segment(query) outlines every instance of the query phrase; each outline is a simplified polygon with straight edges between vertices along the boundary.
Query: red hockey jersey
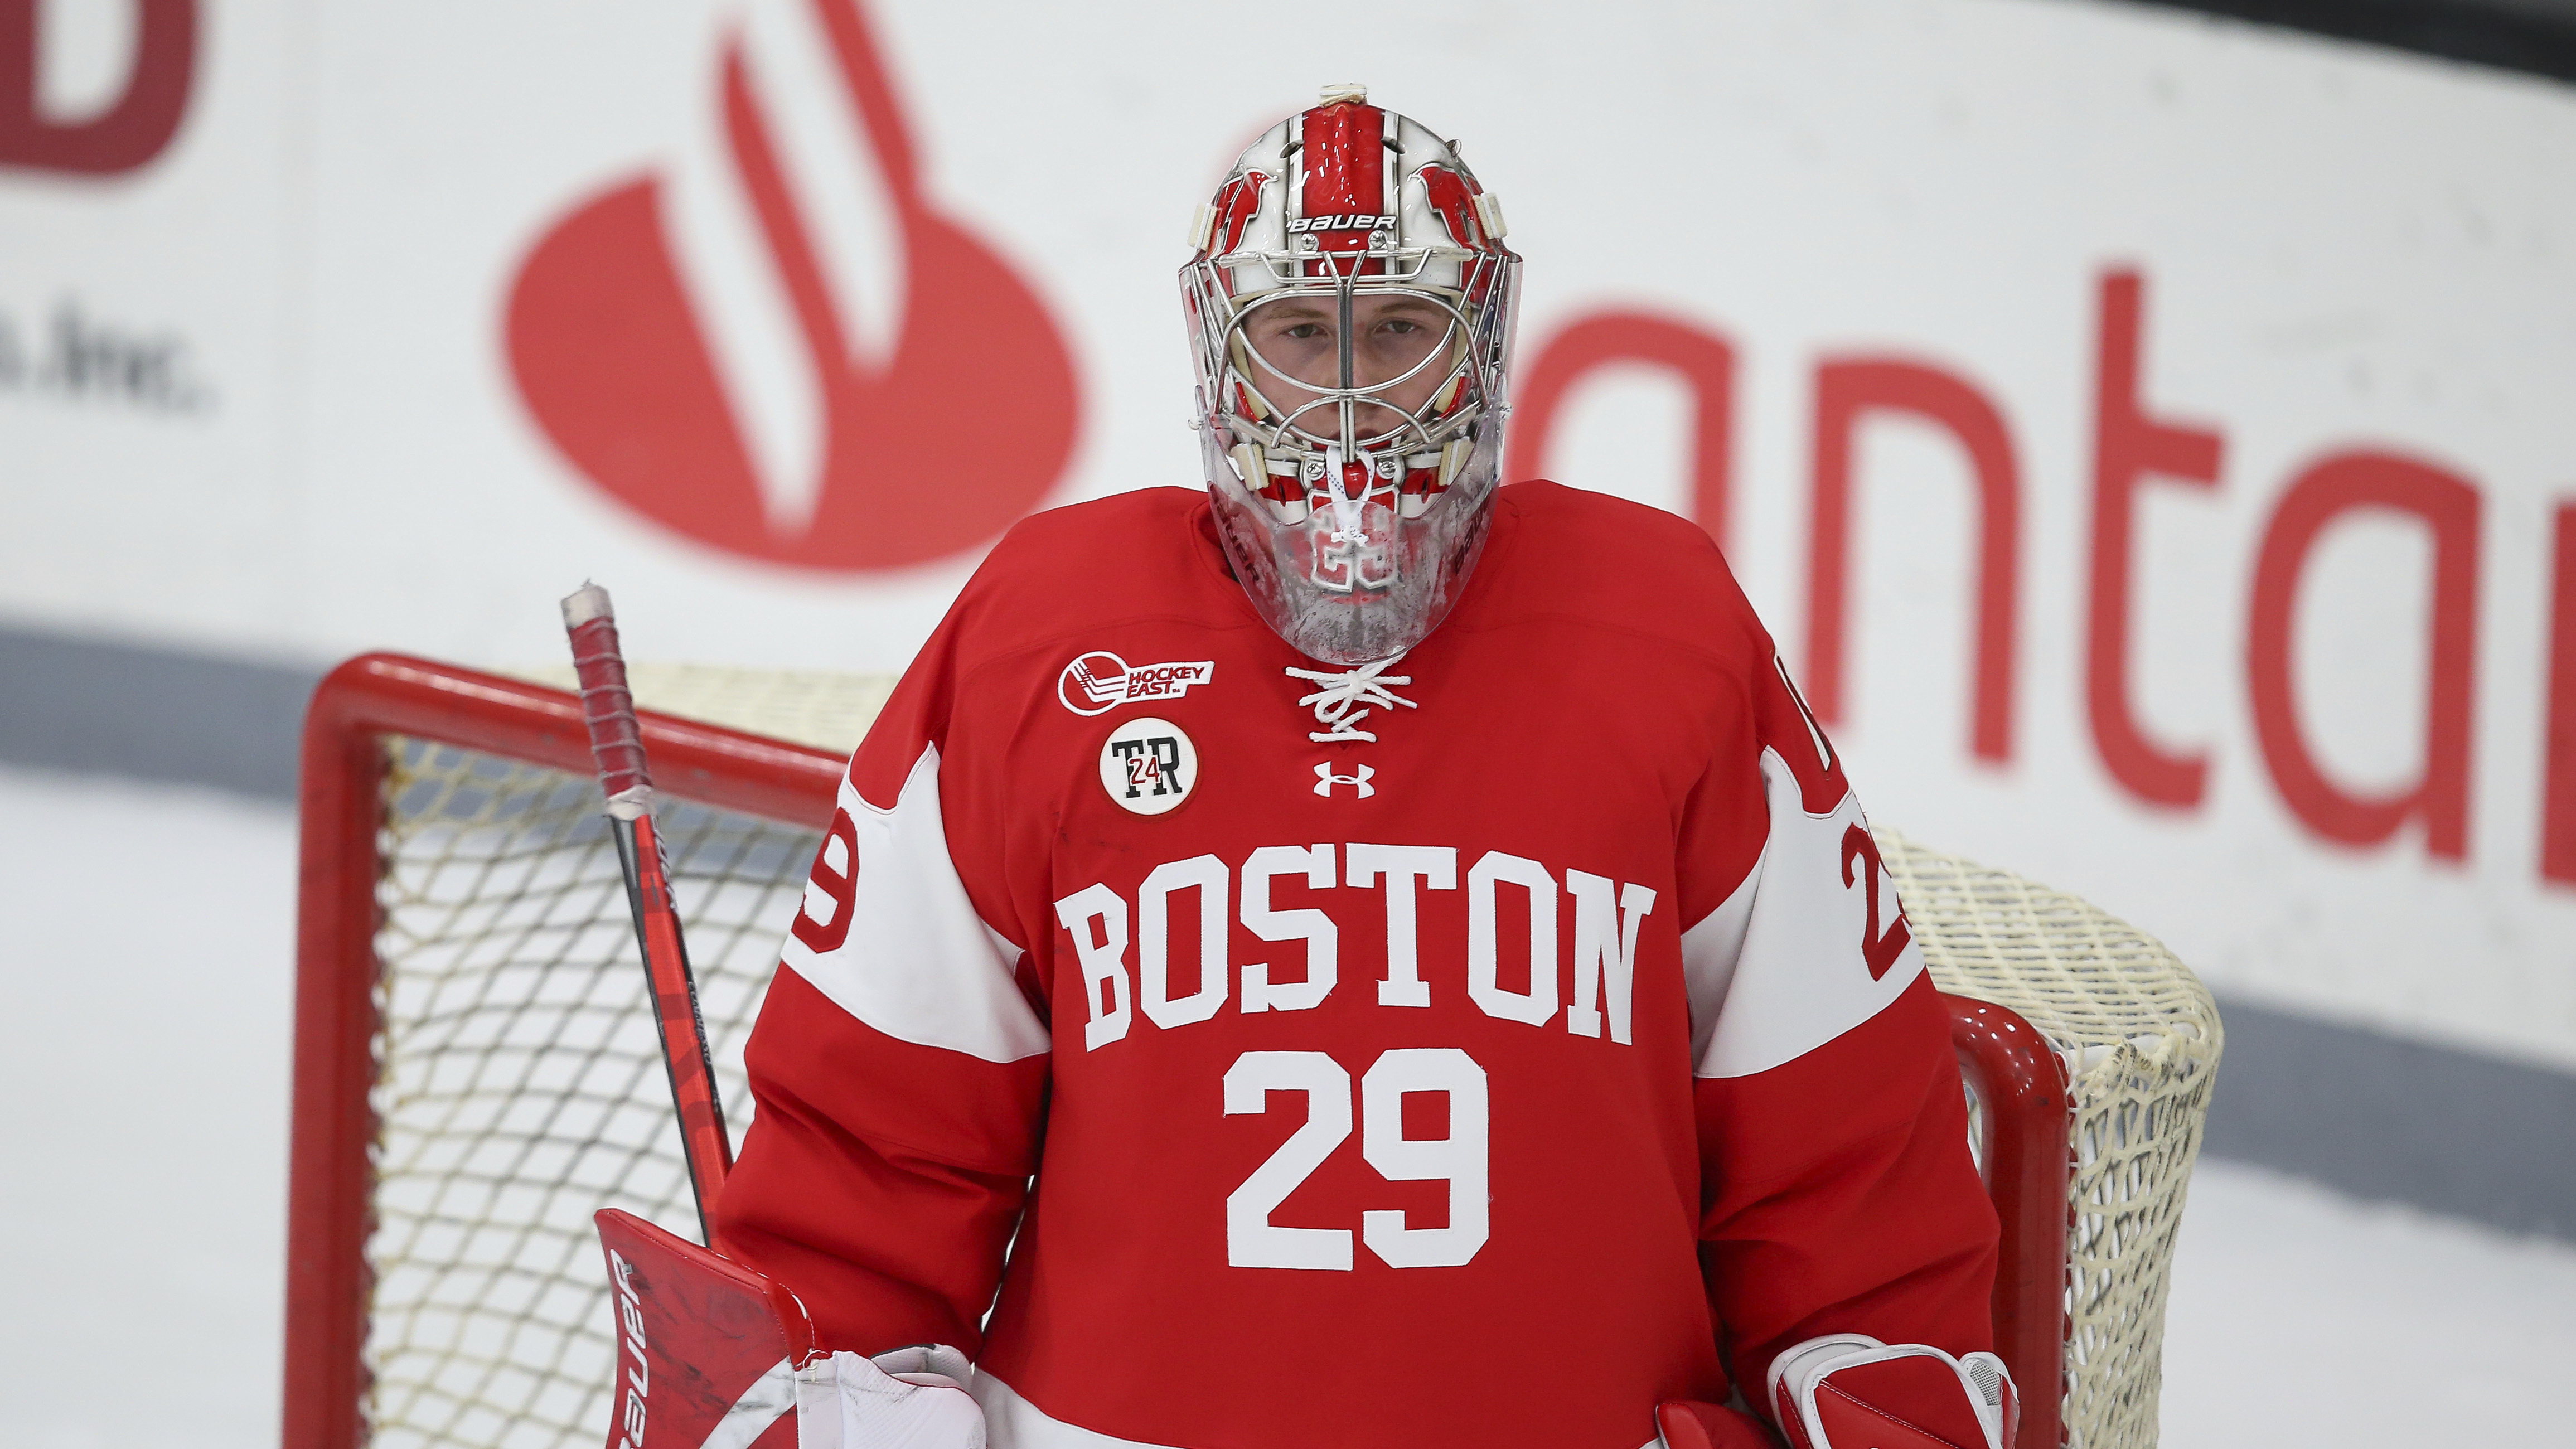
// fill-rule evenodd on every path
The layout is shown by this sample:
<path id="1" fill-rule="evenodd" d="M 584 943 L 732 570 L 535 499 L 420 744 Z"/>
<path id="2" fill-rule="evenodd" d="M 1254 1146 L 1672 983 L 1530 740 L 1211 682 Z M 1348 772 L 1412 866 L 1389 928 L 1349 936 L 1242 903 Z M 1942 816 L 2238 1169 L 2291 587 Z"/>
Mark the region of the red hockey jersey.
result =
<path id="1" fill-rule="evenodd" d="M 1710 540 L 1675 517 L 1536 481 L 1501 490 L 1487 548 L 1448 621 L 1385 673 L 1393 697 L 1351 707 L 1353 739 L 1318 740 L 1341 705 L 1256 615 L 1228 573 L 1203 494 L 1153 488 L 1039 514 L 1011 531 L 969 583 L 857 753 L 748 1053 L 757 1114 L 719 1208 L 721 1246 L 797 1291 L 830 1346 L 866 1352 L 937 1340 L 972 1353 L 995 1445 L 1289 1449 L 1377 1445 L 1637 1449 L 1658 1400 L 1751 1391 L 1779 1349 L 1831 1330 L 1966 1352 L 1987 1347 L 1996 1224 L 1973 1167 L 1947 1023 L 1840 767 Z"/>

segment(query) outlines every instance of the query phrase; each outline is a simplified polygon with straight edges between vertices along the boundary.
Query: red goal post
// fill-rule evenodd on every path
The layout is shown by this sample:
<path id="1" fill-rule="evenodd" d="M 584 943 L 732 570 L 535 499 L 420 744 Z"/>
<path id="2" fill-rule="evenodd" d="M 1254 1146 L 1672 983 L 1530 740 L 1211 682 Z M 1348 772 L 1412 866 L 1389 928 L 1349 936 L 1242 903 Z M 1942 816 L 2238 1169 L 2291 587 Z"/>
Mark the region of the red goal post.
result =
<path id="1" fill-rule="evenodd" d="M 654 1128 L 659 1076 L 630 1072 L 634 1107 L 616 1099 L 626 1058 L 612 1049 L 619 988 L 589 963 L 615 954 L 626 903 L 595 869 L 597 802 L 580 705 L 570 692 L 424 660 L 379 654 L 350 659 L 320 685 L 304 733 L 284 1438 L 287 1449 L 356 1449 L 363 1444 L 592 1444 L 606 1420 L 606 1359 L 583 1366 L 607 1342 L 608 1310 L 587 1243 L 589 1210 L 613 1203 L 653 1215 L 686 1203 L 675 1132 Z M 1977 1106 L 1978 1154 L 2004 1228 L 1995 1300 L 2000 1351 L 2025 1391 L 2022 1449 L 2153 1441 L 2152 1336 L 2161 1330 L 2162 1268 L 2152 1274 L 2145 1435 L 2069 1433 L 2062 1409 L 2084 1366 L 2069 1345 L 2070 1245 L 2088 1241 L 2069 1175 L 2086 1142 L 2087 1121 L 2070 1097 L 2069 1057 L 2089 1066 L 2093 1047 L 2050 1038 L 2009 1005 L 1950 994 L 1954 1041 Z M 640 717 L 659 788 L 702 823 L 672 830 L 676 882 L 696 948 L 700 901 L 767 902 L 734 915 L 746 963 L 773 953 L 844 768 L 840 753 L 647 710 Z M 1924 862 L 1959 865 L 1881 833 L 1910 908 Z M 621 1123 L 610 1177 L 590 1172 L 591 1121 Z M 758 995 L 755 984 L 709 1015 L 711 1034 L 738 1033 Z M 649 1032 L 629 933 L 613 979 L 632 989 L 634 1021 Z M 1937 909 L 1915 929 L 1938 964 L 1946 923 Z M 419 994 L 408 977 L 415 957 L 438 962 L 438 985 Z M 2179 1144 L 2187 1175 L 2205 1069 Z M 399 1253 L 380 1241 L 400 1222 Z"/>
<path id="2" fill-rule="evenodd" d="M 284 1442 L 291 1449 L 353 1449 L 370 1442 L 364 1362 L 371 1292 L 365 1246 L 373 1225 L 377 1120 L 370 1100 L 379 1072 L 379 838 L 386 816 L 387 741 L 396 737 L 448 743 L 589 779 L 593 766 L 580 704 L 574 694 L 420 659 L 373 653 L 345 662 L 322 681 L 309 708 L 301 750 L 295 1049 L 291 1146 Z M 828 820 L 844 763 L 811 748 L 648 712 L 638 712 L 646 748 L 669 794 L 703 804 L 819 828 Z"/>

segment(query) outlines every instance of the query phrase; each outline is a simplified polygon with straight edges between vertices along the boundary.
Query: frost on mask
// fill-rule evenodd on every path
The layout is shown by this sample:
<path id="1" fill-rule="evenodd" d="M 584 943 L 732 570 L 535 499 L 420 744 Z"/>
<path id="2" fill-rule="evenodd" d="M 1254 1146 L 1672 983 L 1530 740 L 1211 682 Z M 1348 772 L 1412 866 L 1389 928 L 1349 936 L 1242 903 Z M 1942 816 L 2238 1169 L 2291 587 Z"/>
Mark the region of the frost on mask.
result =
<path id="1" fill-rule="evenodd" d="M 1369 462 L 1344 463 L 1340 487 L 1320 486 L 1301 499 L 1286 501 L 1251 491 L 1213 429 L 1202 429 L 1203 451 L 1221 539 L 1235 573 L 1260 616 L 1293 648 L 1319 662 L 1348 666 L 1392 657 L 1418 644 L 1444 620 L 1465 585 L 1483 545 L 1491 513 L 1488 503 L 1498 482 L 1499 426 L 1477 440 L 1450 486 L 1411 513 L 1393 485 L 1370 486 Z"/>

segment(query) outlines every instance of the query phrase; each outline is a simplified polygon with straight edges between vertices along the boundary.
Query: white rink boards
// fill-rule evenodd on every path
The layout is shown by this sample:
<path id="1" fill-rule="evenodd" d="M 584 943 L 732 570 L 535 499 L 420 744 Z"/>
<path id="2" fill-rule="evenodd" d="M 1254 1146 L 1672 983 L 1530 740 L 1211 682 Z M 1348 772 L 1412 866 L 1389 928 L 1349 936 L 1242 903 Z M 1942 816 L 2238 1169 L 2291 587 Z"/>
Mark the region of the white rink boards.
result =
<path id="1" fill-rule="evenodd" d="M 1837 730 L 1871 809 L 1951 848 L 2078 892 L 2159 935 L 2224 993 L 2561 1070 L 2576 1068 L 2576 883 L 2543 874 L 2554 523 L 2576 491 L 2564 402 L 2576 377 L 2576 98 L 2552 83 L 2084 0 L 1642 4 L 1565 11 L 1316 3 L 1297 18 L 1139 0 L 1102 19 L 1068 6 L 700 0 L 410 8 L 200 0 L 196 83 L 168 150 L 111 178 L 0 175 L 0 411 L 12 462 L 0 481 L 0 619 L 315 663 L 379 646 L 486 662 L 553 658 L 551 600 L 586 575 L 615 584 L 640 650 L 730 664 L 888 671 L 924 636 L 980 545 L 920 556 L 899 536 L 855 564 L 810 558 L 815 523 L 871 476 L 831 380 L 884 374 L 914 319 L 949 317 L 967 289 L 937 259 L 973 253 L 1011 280 L 1004 388 L 900 414 L 957 467 L 903 481 L 976 517 L 1193 477 L 1171 240 L 1233 144 L 1335 79 L 1462 136 L 1530 260 L 1525 372 L 1588 324 L 1622 348 L 1570 378 L 1540 462 L 1567 481 L 1690 510 L 1721 472 L 1728 503 L 1708 516 L 1814 695 L 1820 409 L 1830 368 L 1894 362 L 1954 382 L 1993 416 L 2013 486 L 1919 408 L 1862 408 L 1850 428 L 1849 577 Z M 651 338 L 694 325 L 705 360 L 697 404 L 738 429 L 745 484 L 730 513 L 675 526 L 581 429 L 607 405 L 598 360 L 672 359 Z M 2122 404 L 2141 426 L 2216 439 L 2206 482 L 2149 469 L 2131 490 L 2125 728 L 2153 754 L 2206 765 L 2179 802 L 2145 791 L 2094 709 L 2104 357 L 2135 364 Z M 832 260 L 822 276 L 848 355 L 805 351 L 715 100 L 730 26 L 792 192 Z M 114 7 L 49 4 L 48 103 L 68 116 L 116 91 Z M 613 343 L 564 330 L 581 310 L 540 260 L 644 266 L 659 254 L 672 281 Z M 2012 497 L 2014 632 L 1983 694 L 1973 665 L 1979 497 Z M 2325 462 L 2390 459 L 2431 513 L 2353 507 L 2299 536 L 2280 507 Z M 160 356 L 167 385 L 77 390 L 46 369 L 68 335 Z M 2383 838 L 2337 839 L 2337 803 L 2411 790 L 2432 753 L 2458 776 Z M 1725 356 L 1724 446 L 1697 470 L 1686 419 Z M 833 15 L 868 37 L 867 87 L 825 64 Z M 1978 753 L 1970 711 L 1999 686 L 2010 697 L 2001 756 Z M 1652 339 L 1695 346 L 1696 369 L 1633 360 Z M 1277 38 L 1258 64 L 1213 61 L 1253 31 Z M 2137 277 L 2134 331 L 2105 281 Z"/>

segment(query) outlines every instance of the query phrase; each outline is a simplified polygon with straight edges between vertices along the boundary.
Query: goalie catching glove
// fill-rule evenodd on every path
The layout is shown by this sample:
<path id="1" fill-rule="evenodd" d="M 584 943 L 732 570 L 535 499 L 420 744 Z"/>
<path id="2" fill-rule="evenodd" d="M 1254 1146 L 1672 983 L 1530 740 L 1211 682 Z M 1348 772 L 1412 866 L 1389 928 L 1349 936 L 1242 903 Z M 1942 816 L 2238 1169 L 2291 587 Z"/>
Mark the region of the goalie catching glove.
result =
<path id="1" fill-rule="evenodd" d="M 1767 1378 L 1770 1407 L 1794 1449 L 2012 1449 L 2018 1423 L 2017 1391 L 2001 1359 L 1982 1351 L 1958 1358 L 1926 1345 L 1888 1345 L 1866 1335 L 1844 1334 L 1809 1339 L 1777 1356 Z M 1704 1403 L 1671 1400 L 1659 1406 L 1656 1419 L 1662 1449 L 1767 1449 L 1777 1441 L 1755 1418 L 1738 1410 Z"/>
<path id="2" fill-rule="evenodd" d="M 1773 1411 L 1796 1449 L 1872 1446 L 1876 1449 L 2010 1449 L 2017 1431 L 2018 1395 L 2003 1361 L 1990 1352 L 1973 1352 L 1960 1359 L 1925 1344 L 1888 1345 L 1866 1335 L 1848 1334 L 1811 1339 L 1776 1357 L 1767 1380 Z"/>
<path id="3" fill-rule="evenodd" d="M 870 1358 L 847 1352 L 821 1353 L 805 1310 L 792 1293 L 764 1276 L 623 1212 L 607 1209 L 595 1217 L 609 1269 L 617 1320 L 616 1397 L 607 1449 L 840 1449 L 985 1449 L 982 1411 L 964 1388 L 971 1370 L 962 1352 L 943 1345 L 904 1348 Z"/>

